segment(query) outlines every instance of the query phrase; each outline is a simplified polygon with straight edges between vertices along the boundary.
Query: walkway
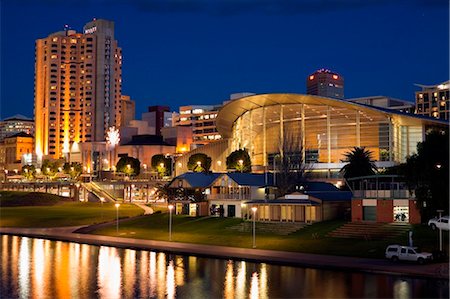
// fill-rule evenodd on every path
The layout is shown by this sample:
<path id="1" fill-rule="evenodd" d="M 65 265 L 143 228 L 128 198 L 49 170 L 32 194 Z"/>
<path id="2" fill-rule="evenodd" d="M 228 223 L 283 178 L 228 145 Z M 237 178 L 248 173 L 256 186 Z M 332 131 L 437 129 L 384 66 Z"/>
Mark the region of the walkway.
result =
<path id="1" fill-rule="evenodd" d="M 19 228 L 0 228 L 0 234 L 8 234 L 50 239 L 97 245 L 113 246 L 123 248 L 129 248 L 147 250 L 158 250 L 180 254 L 192 254 L 196 255 L 228 259 L 233 258 L 259 262 L 278 263 L 305 267 L 355 271 L 383 274 L 400 275 L 449 279 L 448 263 L 437 263 L 422 265 L 403 263 L 398 263 L 394 264 L 389 261 L 381 259 L 375 259 L 344 257 L 278 251 L 257 249 L 194 244 L 126 238 L 74 233 L 69 232 L 77 229 L 73 227 L 65 230 L 62 228 L 53 229 Z"/>
<path id="2" fill-rule="evenodd" d="M 134 204 L 140 208 L 144 210 L 144 215 L 149 215 L 154 213 L 153 209 L 144 204 L 135 202 L 132 203 Z"/>

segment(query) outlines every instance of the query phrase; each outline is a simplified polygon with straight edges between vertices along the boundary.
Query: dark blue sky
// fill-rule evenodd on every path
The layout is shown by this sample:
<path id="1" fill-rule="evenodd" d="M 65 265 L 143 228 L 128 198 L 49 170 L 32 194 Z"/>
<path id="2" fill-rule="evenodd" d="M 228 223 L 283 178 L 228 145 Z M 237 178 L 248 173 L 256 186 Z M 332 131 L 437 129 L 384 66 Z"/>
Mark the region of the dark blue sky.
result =
<path id="1" fill-rule="evenodd" d="M 305 78 L 318 68 L 328 68 L 345 76 L 345 97 L 384 95 L 414 101 L 415 83 L 436 84 L 449 79 L 449 9 L 447 0 L 296 0 L 135 0 L 90 1 L 86 0 L 33 0 L 23 1 L 2 0 L 1 5 L 1 100 L 0 119 L 18 113 L 29 116 L 33 115 L 34 63 L 34 41 L 60 30 L 67 24 L 78 31 L 94 17 L 114 20 L 116 28 L 116 37 L 123 50 L 123 93 L 131 96 L 136 102 L 138 118 L 148 105 L 169 105 L 176 111 L 180 105 L 221 103 L 232 93 L 247 91 L 261 93 L 286 92 L 305 93 Z"/>

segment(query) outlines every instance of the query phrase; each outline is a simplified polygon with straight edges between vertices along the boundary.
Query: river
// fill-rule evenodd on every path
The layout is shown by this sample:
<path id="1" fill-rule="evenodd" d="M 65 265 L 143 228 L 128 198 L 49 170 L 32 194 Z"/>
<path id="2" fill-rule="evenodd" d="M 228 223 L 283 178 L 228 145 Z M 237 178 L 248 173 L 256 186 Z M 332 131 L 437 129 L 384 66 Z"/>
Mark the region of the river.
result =
<path id="1" fill-rule="evenodd" d="M 161 252 L 146 251 L 117 248 L 5 235 L 1 235 L 0 298 L 103 298 L 107 299 L 120 298 L 240 298 L 449 298 L 449 290 L 448 281 L 432 279 L 419 279 L 396 276 L 325 270 L 277 265 L 172 254 Z"/>

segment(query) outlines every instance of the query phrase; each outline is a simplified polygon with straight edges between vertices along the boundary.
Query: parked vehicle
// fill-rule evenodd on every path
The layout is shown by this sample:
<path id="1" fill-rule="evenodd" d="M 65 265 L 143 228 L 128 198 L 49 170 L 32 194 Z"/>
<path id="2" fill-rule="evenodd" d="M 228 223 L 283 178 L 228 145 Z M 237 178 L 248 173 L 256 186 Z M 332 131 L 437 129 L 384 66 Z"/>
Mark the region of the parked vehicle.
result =
<path id="1" fill-rule="evenodd" d="M 420 264 L 431 261 L 433 258 L 433 254 L 425 252 L 421 252 L 417 247 L 404 246 L 398 245 L 390 245 L 386 248 L 385 257 L 395 262 L 400 260 L 405 261 L 412 261 L 417 262 Z"/>
<path id="2" fill-rule="evenodd" d="M 428 221 L 428 225 L 434 230 L 439 229 L 446 230 L 450 230 L 449 216 L 444 216 L 440 218 L 436 217 Z"/>

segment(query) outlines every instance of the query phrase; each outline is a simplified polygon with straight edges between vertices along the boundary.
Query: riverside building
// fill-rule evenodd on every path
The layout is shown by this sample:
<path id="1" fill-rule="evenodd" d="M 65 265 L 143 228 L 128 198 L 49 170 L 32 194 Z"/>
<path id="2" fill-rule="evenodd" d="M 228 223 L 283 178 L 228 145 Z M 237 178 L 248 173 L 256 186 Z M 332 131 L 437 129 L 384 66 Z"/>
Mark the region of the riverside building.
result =
<path id="1" fill-rule="evenodd" d="M 102 142 L 109 127 L 121 127 L 121 76 L 122 52 L 114 35 L 114 22 L 106 20 L 95 19 L 83 26 L 83 32 L 79 33 L 66 27 L 63 31 L 57 32 L 36 41 L 35 60 L 35 151 L 38 157 L 44 156 L 56 159 L 68 156 L 73 146 L 77 147 L 77 143 L 94 142 Z"/>

